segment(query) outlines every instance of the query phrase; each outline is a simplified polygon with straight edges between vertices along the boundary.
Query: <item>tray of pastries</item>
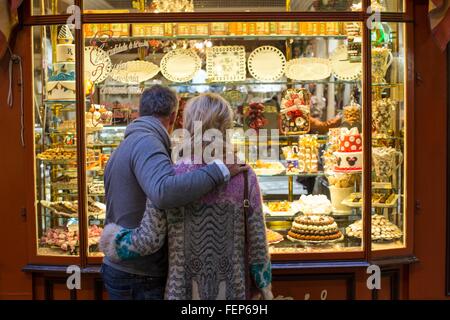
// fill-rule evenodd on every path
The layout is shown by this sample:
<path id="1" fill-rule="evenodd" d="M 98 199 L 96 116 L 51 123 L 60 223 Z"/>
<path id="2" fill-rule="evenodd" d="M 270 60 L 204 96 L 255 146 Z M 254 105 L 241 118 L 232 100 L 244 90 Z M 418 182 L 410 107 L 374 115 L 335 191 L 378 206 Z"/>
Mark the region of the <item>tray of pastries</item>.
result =
<path id="1" fill-rule="evenodd" d="M 388 208 L 395 207 L 397 204 L 398 196 L 394 193 L 372 193 L 372 207 Z M 341 202 L 342 204 L 350 207 L 360 207 L 363 205 L 363 201 L 361 193 L 353 193 Z"/>
<path id="2" fill-rule="evenodd" d="M 284 238 L 281 234 L 270 229 L 266 229 L 266 232 L 267 242 L 269 245 L 272 244 L 276 244 L 284 240 Z"/>
<path id="3" fill-rule="evenodd" d="M 391 242 L 402 238 L 403 233 L 400 228 L 381 215 L 373 215 L 372 218 L 371 237 L 373 242 Z M 362 220 L 359 220 L 354 223 L 350 225 L 346 228 L 346 233 L 348 237 L 362 239 L 363 231 L 363 224 Z"/>
<path id="4" fill-rule="evenodd" d="M 264 213 L 265 213 L 272 216 L 293 216 L 300 211 L 299 209 L 299 205 L 297 202 L 281 201 L 271 201 L 263 204 Z"/>
<path id="5" fill-rule="evenodd" d="M 284 174 L 286 170 L 282 163 L 278 161 L 269 161 L 258 160 L 254 163 L 251 163 L 250 165 L 257 175 L 279 175 Z"/>
<path id="6" fill-rule="evenodd" d="M 55 148 L 52 148 L 48 149 L 41 153 L 37 155 L 37 158 L 44 161 L 51 162 L 58 162 L 65 163 L 76 160 L 77 153 L 76 149 L 64 148 L 59 147 Z"/>
<path id="7" fill-rule="evenodd" d="M 40 204 L 46 208 L 52 213 L 59 216 L 71 218 L 71 217 L 76 218 L 78 217 L 78 201 L 59 201 L 53 202 L 42 200 L 41 199 Z M 104 217 L 106 210 L 106 206 L 103 204 L 95 201 L 89 198 L 88 201 L 88 216 L 95 216 L 98 218 Z"/>

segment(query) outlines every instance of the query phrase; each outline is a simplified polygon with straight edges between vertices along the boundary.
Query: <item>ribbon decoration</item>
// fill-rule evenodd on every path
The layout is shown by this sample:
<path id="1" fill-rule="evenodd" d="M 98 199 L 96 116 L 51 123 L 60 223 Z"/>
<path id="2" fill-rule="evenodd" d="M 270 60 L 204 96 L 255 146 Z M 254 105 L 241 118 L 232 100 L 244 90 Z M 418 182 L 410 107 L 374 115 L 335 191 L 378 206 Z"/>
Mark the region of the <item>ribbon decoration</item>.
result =
<path id="1" fill-rule="evenodd" d="M 0 0 L 0 58 L 1 60 L 8 51 L 10 55 L 8 70 L 8 78 L 9 82 L 7 100 L 7 104 L 11 109 L 14 103 L 13 94 L 14 65 L 19 65 L 19 74 L 18 85 L 20 88 L 21 103 L 20 104 L 21 145 L 25 147 L 24 134 L 24 108 L 23 76 L 22 58 L 19 56 L 13 53 L 9 45 L 10 36 L 14 28 L 18 22 L 18 15 L 17 10 L 23 1 L 24 0 Z"/>
<path id="2" fill-rule="evenodd" d="M 18 64 L 19 68 L 19 78 L 17 83 L 20 88 L 20 124 L 21 128 L 20 135 L 21 143 L 22 147 L 25 147 L 24 130 L 24 98 L 23 77 L 23 73 L 22 58 L 18 55 L 14 54 L 8 45 L 8 50 L 10 54 L 9 66 L 8 70 L 9 78 L 8 94 L 7 99 L 7 103 L 10 109 L 14 108 L 13 107 L 14 101 L 13 93 L 14 71 L 13 66 Z"/>

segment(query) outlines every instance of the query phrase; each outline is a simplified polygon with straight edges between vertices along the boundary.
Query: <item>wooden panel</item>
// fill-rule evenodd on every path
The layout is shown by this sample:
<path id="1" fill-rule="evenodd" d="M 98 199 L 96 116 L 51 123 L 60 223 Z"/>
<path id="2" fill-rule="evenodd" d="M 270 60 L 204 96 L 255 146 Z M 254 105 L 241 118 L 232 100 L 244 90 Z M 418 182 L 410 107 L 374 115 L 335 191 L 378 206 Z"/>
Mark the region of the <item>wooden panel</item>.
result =
<path id="1" fill-rule="evenodd" d="M 415 167 L 414 171 L 416 210 L 414 229 L 414 253 L 421 262 L 410 266 L 409 299 L 441 299 L 445 297 L 445 212 L 447 192 L 446 187 L 446 157 L 447 147 L 445 142 L 447 121 L 447 96 L 446 53 L 439 50 L 431 34 L 427 15 L 428 1 L 415 1 L 415 66 L 416 74 L 415 97 Z"/>
<path id="2" fill-rule="evenodd" d="M 304 275 L 292 275 L 274 276 L 273 283 L 273 291 L 275 296 L 279 295 L 292 297 L 296 300 L 350 300 L 355 298 L 355 281 L 354 274 L 306 274 Z"/>
<path id="3" fill-rule="evenodd" d="M 24 170 L 26 160 L 25 151 L 20 142 L 20 93 L 18 65 L 14 65 L 14 80 L 12 85 L 14 101 L 12 109 L 7 106 L 8 84 L 8 65 L 10 56 L 8 52 L 0 62 L 0 107 L 1 111 L 0 122 L 0 143 L 2 151 L 0 158 L 1 177 L 0 188 L 0 224 L 1 228 L 0 241 L 3 249 L 0 256 L 0 297 L 12 298 L 17 297 L 31 298 L 31 277 L 21 272 L 21 267 L 27 263 L 27 243 L 31 236 L 27 232 L 27 217 L 22 215 L 23 210 L 26 206 L 26 183 L 30 182 L 33 177 L 26 177 Z M 26 44 L 30 41 L 29 35 L 23 32 L 15 32 L 16 44 L 12 46 L 14 52 L 22 57 L 23 71 L 31 69 L 29 48 Z M 30 112 L 32 106 L 25 104 L 25 113 Z M 28 212 L 28 218 L 33 219 L 32 213 Z M 30 79 L 23 79 L 30 82 Z"/>
<path id="4" fill-rule="evenodd" d="M 446 240 L 447 238 L 446 245 L 446 295 L 450 297 L 450 198 L 447 194 L 447 219 Z M 450 146 L 450 113 L 449 111 L 447 122 L 447 190 L 450 190 L 450 156 L 449 152 Z M 448 93 L 447 100 L 447 106 L 448 104 L 447 110 L 450 110 L 450 43 L 447 47 L 447 95 Z"/>

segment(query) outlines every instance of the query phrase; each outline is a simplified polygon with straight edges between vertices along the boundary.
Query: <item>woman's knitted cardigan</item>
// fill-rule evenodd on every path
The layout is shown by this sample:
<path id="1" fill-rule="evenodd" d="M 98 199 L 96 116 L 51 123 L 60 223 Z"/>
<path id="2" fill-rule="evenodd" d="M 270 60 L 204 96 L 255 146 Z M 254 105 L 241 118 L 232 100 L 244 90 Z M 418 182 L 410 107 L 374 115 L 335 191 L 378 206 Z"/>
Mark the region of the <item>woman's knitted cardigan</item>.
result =
<path id="1" fill-rule="evenodd" d="M 131 259 L 135 257 L 154 253 L 162 247 L 167 232 L 169 253 L 169 267 L 165 295 L 165 299 L 245 299 L 245 251 L 246 247 L 243 210 L 244 188 L 244 178 L 242 174 L 233 178 L 227 183 L 198 201 L 181 208 L 162 211 L 156 208 L 149 202 L 140 226 L 135 229 L 126 229 L 114 224 L 106 225 L 100 245 L 104 253 L 112 259 Z M 256 288 L 268 290 L 271 280 L 271 267 L 267 244 L 261 194 L 256 175 L 251 169 L 248 174 L 250 205 L 248 219 L 248 253 L 249 267 Z M 178 163 L 175 168 L 177 174 L 191 171 L 201 166 L 184 163 Z"/>

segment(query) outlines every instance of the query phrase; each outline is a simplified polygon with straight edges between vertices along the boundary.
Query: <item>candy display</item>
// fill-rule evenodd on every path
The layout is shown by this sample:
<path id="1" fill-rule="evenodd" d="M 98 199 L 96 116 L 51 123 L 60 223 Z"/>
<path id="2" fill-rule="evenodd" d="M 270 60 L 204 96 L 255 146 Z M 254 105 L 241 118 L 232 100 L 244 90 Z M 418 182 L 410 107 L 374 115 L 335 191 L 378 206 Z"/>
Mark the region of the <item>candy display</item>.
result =
<path id="1" fill-rule="evenodd" d="M 326 147 L 326 149 L 323 154 L 322 157 L 324 164 L 323 163 L 324 171 L 327 172 L 334 172 L 334 170 L 337 164 L 337 159 L 334 153 L 339 150 L 339 144 L 340 128 L 334 128 L 329 130 L 328 135 L 328 141 Z"/>
<path id="2" fill-rule="evenodd" d="M 300 211 L 306 214 L 329 214 L 332 210 L 331 201 L 324 195 L 302 195 L 298 201 Z"/>
<path id="3" fill-rule="evenodd" d="M 284 92 L 281 103 L 280 122 L 280 132 L 286 135 L 307 133 L 310 129 L 310 106 L 311 96 L 308 90 L 304 89 L 289 89 Z"/>
<path id="4" fill-rule="evenodd" d="M 333 214 L 338 215 L 344 215 L 351 214 L 351 208 L 343 204 L 342 205 L 342 201 L 348 197 L 354 190 L 355 179 L 355 175 L 347 174 L 336 174 L 328 176 L 329 188 L 331 201 L 333 208 Z"/>
<path id="5" fill-rule="evenodd" d="M 281 234 L 270 229 L 266 229 L 266 233 L 267 243 L 270 244 L 275 244 L 280 242 L 284 240 L 284 238 Z"/>
<path id="6" fill-rule="evenodd" d="M 305 241 L 318 242 L 339 241 L 343 239 L 343 235 L 339 230 L 337 225 L 333 218 L 329 216 L 317 215 L 310 215 L 306 216 L 300 216 L 295 219 L 289 232 L 287 238 L 292 241 Z"/>
<path id="7" fill-rule="evenodd" d="M 77 190 L 78 188 L 78 181 L 76 175 L 75 177 L 71 177 L 67 175 L 62 175 L 52 181 L 52 187 L 59 190 Z"/>
<path id="8" fill-rule="evenodd" d="M 377 207 L 391 207 L 397 204 L 398 195 L 392 192 L 385 193 L 372 193 L 372 206 Z M 341 202 L 343 204 L 352 207 L 361 207 L 363 203 L 363 199 L 361 193 L 353 193 Z"/>
<path id="9" fill-rule="evenodd" d="M 256 130 L 257 131 L 261 128 L 268 124 L 268 120 L 264 117 L 264 105 L 261 103 L 250 103 L 249 107 L 245 116 L 245 120 L 248 126 L 249 127 Z"/>
<path id="10" fill-rule="evenodd" d="M 376 100 L 372 102 L 372 128 L 373 132 L 377 135 L 386 135 L 390 133 L 393 125 L 393 119 L 394 113 L 398 103 L 397 101 L 388 98 Z"/>
<path id="11" fill-rule="evenodd" d="M 338 188 L 344 188 L 353 187 L 355 182 L 355 176 L 350 174 L 343 174 L 335 173 L 337 174 L 330 175 L 326 178 L 328 178 L 329 185 Z"/>
<path id="12" fill-rule="evenodd" d="M 85 118 L 86 128 L 89 129 L 96 129 L 101 130 L 103 127 L 103 125 L 111 125 L 113 116 L 113 113 L 105 108 L 105 106 L 101 105 L 92 104 L 88 112 L 86 112 Z"/>
<path id="13" fill-rule="evenodd" d="M 402 238 L 403 232 L 395 224 L 391 223 L 388 219 L 381 215 L 373 215 L 371 225 L 372 223 L 371 232 L 372 241 L 392 241 L 397 240 Z M 350 225 L 346 229 L 346 234 L 348 237 L 352 237 L 361 239 L 363 234 L 363 224 L 362 220 L 358 220 L 358 221 Z"/>
<path id="14" fill-rule="evenodd" d="M 68 228 L 49 228 L 41 239 L 41 245 L 60 249 L 68 252 L 71 254 L 76 254 L 78 249 L 79 243 L 79 235 L 77 230 L 72 230 Z M 93 225 L 88 227 L 88 245 L 91 246 L 98 245 L 103 229 L 95 225 Z"/>
<path id="15" fill-rule="evenodd" d="M 355 171 L 361 171 L 362 169 L 363 154 L 362 151 L 362 138 L 357 128 L 348 129 L 346 128 L 341 128 L 341 131 L 339 139 L 339 151 L 333 153 L 337 157 L 336 164 L 334 171 L 338 172 Z"/>
<path id="16" fill-rule="evenodd" d="M 318 161 L 319 145 L 317 135 L 303 135 L 299 137 L 298 144 L 291 146 L 283 147 L 282 150 L 284 156 L 286 160 L 286 168 L 288 174 L 291 173 L 293 174 L 298 173 L 314 173 L 318 172 Z"/>
<path id="17" fill-rule="evenodd" d="M 345 106 L 343 109 L 343 113 L 344 121 L 351 125 L 353 125 L 361 122 L 361 106 L 354 102 L 349 105 Z"/>

